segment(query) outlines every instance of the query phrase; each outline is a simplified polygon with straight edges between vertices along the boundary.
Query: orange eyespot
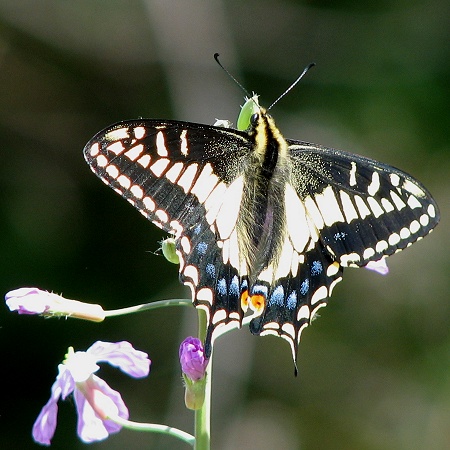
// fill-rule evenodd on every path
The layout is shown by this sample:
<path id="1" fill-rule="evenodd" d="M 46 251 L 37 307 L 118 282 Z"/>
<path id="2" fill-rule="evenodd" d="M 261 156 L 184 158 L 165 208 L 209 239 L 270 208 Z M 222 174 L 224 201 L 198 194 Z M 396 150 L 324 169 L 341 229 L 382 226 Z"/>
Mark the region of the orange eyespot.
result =
<path id="1" fill-rule="evenodd" d="M 250 307 L 256 312 L 261 313 L 265 306 L 266 300 L 264 296 L 260 294 L 256 294 L 251 296 L 250 301 Z"/>
<path id="2" fill-rule="evenodd" d="M 241 293 L 241 307 L 245 314 L 245 312 L 247 312 L 248 307 L 248 303 L 249 299 L 248 290 L 246 290 Z"/>

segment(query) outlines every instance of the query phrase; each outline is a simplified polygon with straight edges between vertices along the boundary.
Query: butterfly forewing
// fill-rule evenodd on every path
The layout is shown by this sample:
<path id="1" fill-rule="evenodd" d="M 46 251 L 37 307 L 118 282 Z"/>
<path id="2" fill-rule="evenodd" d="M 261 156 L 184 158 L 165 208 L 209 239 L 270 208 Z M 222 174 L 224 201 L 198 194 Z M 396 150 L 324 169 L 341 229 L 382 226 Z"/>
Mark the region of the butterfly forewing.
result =
<path id="1" fill-rule="evenodd" d="M 439 221 L 439 209 L 426 188 L 409 175 L 399 170 L 371 159 L 356 155 L 307 143 L 288 140 L 290 147 L 290 154 L 295 168 L 294 173 L 297 192 L 319 232 L 321 241 L 332 256 L 343 266 L 360 267 L 401 250 L 430 232 Z"/>
<path id="2" fill-rule="evenodd" d="M 250 150 L 245 147 L 246 141 L 239 136 L 238 132 L 232 134 L 223 129 L 172 121 L 143 120 L 135 121 L 121 122 L 98 133 L 86 146 L 84 152 L 85 157 L 92 170 L 108 185 L 118 192 L 131 203 L 143 214 L 158 226 L 178 236 L 182 230 L 197 222 L 199 214 L 204 216 L 202 203 L 221 185 L 227 186 L 237 175 L 239 169 L 242 165 L 240 161 Z M 183 223 L 178 222 L 183 217 Z"/>

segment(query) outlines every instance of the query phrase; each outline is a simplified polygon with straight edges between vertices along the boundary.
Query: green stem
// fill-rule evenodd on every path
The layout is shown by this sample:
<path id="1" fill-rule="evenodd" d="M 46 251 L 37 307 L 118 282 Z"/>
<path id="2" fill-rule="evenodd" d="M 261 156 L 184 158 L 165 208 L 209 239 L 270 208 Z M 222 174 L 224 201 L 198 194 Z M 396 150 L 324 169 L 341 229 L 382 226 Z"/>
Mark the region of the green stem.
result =
<path id="1" fill-rule="evenodd" d="M 163 300 L 134 306 L 130 307 L 113 310 L 105 311 L 105 317 L 119 316 L 143 311 L 148 310 L 156 309 L 169 306 L 191 306 L 193 302 L 189 299 L 170 299 L 168 300 Z"/>
<path id="2" fill-rule="evenodd" d="M 179 439 L 183 441 L 192 446 L 194 445 L 195 438 L 191 435 L 181 430 L 166 425 L 158 424 L 141 423 L 127 420 L 119 417 L 120 416 L 116 416 L 107 418 L 117 423 L 125 428 L 130 429 L 137 431 L 141 431 L 157 433 L 165 434 Z"/>
<path id="3" fill-rule="evenodd" d="M 210 450 L 210 429 L 211 407 L 211 384 L 212 380 L 211 376 L 212 370 L 212 355 L 211 355 L 205 376 L 205 399 L 202 408 L 195 411 L 195 450 Z M 198 309 L 199 327 L 199 338 L 203 343 L 206 337 L 207 325 L 207 320 L 206 313 L 202 310 Z"/>

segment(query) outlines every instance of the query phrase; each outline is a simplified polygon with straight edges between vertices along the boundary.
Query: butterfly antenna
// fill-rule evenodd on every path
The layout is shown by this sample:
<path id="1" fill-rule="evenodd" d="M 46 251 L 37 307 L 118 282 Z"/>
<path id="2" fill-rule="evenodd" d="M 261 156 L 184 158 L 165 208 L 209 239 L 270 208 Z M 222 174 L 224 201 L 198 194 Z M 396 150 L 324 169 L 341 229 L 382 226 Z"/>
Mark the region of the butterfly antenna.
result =
<path id="1" fill-rule="evenodd" d="M 311 63 L 307 66 L 306 66 L 302 72 L 296 80 L 292 83 L 290 87 L 279 96 L 267 109 L 267 111 L 269 110 L 290 91 L 296 86 L 296 85 L 310 69 L 314 66 L 315 66 L 315 63 Z"/>
<path id="2" fill-rule="evenodd" d="M 251 97 L 249 93 L 241 83 L 225 68 L 222 64 L 219 59 L 219 53 L 215 53 L 214 56 L 214 58 L 218 64 L 224 71 L 240 88 L 245 94 L 248 98 L 252 98 Z"/>

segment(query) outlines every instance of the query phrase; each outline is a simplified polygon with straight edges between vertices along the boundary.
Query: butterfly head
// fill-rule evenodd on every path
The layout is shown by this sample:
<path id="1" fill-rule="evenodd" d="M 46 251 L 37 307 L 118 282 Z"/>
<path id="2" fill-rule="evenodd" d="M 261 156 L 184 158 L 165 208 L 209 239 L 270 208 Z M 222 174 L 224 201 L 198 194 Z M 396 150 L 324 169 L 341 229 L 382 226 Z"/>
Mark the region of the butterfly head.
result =
<path id="1" fill-rule="evenodd" d="M 258 95 L 254 94 L 251 98 L 246 98 L 245 104 L 241 107 L 241 110 L 237 120 L 237 130 L 245 131 L 255 127 L 257 123 L 259 116 L 263 113 L 262 109 L 259 104 Z"/>

